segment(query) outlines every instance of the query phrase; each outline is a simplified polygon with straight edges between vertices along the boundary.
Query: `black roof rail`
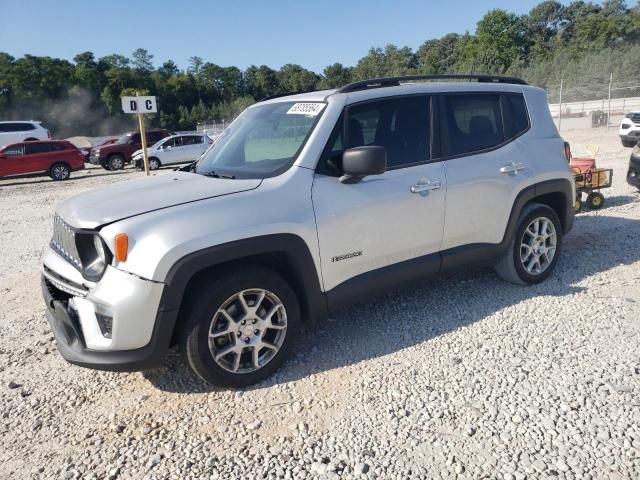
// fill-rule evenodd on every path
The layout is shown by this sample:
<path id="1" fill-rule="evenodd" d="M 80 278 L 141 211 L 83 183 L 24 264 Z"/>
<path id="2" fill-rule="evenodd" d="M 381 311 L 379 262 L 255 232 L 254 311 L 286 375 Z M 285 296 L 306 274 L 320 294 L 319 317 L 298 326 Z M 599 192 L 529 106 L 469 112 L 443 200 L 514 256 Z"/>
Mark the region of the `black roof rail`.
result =
<path id="1" fill-rule="evenodd" d="M 288 92 L 283 92 L 265 97 L 259 100 L 258 103 L 261 102 L 269 100 L 286 96 L 288 96 L 314 92 L 318 90 L 302 90 L 304 91 Z"/>
<path id="2" fill-rule="evenodd" d="M 378 88 L 394 86 L 398 86 L 403 82 L 408 82 L 416 80 L 474 80 L 480 83 L 500 83 L 507 84 L 528 85 L 525 81 L 516 77 L 512 77 L 488 75 L 464 74 L 431 74 L 429 75 L 415 75 L 388 77 L 378 78 L 355 82 L 346 85 L 338 89 L 336 93 L 344 93 L 351 92 L 373 88 Z"/>

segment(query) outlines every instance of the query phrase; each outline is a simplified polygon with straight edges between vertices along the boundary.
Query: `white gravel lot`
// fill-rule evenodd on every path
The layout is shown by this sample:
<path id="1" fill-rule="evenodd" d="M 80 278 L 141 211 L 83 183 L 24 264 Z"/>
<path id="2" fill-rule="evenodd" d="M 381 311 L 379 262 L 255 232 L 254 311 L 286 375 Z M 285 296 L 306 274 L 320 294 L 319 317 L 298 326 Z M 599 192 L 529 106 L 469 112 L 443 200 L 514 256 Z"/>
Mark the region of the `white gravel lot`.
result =
<path id="1" fill-rule="evenodd" d="M 601 211 L 581 213 L 566 241 L 557 270 L 546 283 L 530 288 L 503 283 L 490 270 L 443 277 L 419 288 L 335 313 L 327 323 L 307 328 L 293 358 L 270 380 L 241 392 L 217 390 L 195 380 L 173 352 L 164 368 L 153 372 L 124 374 L 97 372 L 68 365 L 58 354 L 45 318 L 39 283 L 40 258 L 51 234 L 51 219 L 55 204 L 70 194 L 142 175 L 131 170 L 113 174 L 96 168 L 75 174 L 69 182 L 55 183 L 43 177 L 0 180 L 0 292 L 0 478 L 499 478 L 503 479 L 564 478 L 569 479 L 640 478 L 640 195 L 624 182 L 630 149 L 621 148 L 616 130 L 575 130 L 565 134 L 576 154 L 581 143 L 594 142 L 602 146 L 599 165 L 615 168 L 613 188 L 606 191 L 607 203 Z"/>

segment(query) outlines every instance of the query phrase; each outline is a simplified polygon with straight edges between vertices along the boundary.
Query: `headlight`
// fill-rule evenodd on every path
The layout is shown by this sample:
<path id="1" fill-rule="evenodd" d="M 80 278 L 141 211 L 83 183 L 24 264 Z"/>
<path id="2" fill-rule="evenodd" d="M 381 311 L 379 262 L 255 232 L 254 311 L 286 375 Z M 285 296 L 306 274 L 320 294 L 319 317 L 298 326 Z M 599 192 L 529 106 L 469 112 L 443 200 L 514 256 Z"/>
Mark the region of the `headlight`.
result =
<path id="1" fill-rule="evenodd" d="M 97 235 L 93 235 L 93 239 L 94 247 L 95 247 L 98 258 L 103 262 L 101 263 L 106 263 L 106 254 L 105 250 L 104 245 L 99 235 L 95 234 Z"/>
<path id="2" fill-rule="evenodd" d="M 102 276 L 105 271 L 107 266 L 111 263 L 112 255 L 109 249 L 107 248 L 99 234 L 84 233 L 77 236 L 77 240 L 78 251 L 81 258 L 83 269 L 83 273 L 86 278 L 93 281 L 98 281 Z"/>

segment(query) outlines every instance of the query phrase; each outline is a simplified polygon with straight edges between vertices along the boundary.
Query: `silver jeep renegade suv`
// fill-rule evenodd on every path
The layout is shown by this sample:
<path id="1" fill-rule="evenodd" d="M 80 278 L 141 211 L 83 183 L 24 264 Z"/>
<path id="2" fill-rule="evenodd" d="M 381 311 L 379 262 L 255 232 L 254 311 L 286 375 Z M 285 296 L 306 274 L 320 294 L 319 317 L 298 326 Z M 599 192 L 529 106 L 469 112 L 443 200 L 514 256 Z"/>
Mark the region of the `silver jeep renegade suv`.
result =
<path id="1" fill-rule="evenodd" d="M 168 348 L 177 343 L 192 371 L 209 383 L 225 386 L 245 386 L 264 379 L 280 365 L 290 351 L 303 324 L 326 317 L 328 312 L 439 273 L 473 265 L 493 265 L 502 278 L 520 284 L 539 283 L 552 273 L 560 254 L 562 238 L 573 226 L 574 185 L 567 161 L 569 153 L 550 116 L 545 92 L 518 79 L 486 76 L 460 77 L 448 75 L 445 82 L 433 82 L 434 76 L 387 78 L 354 83 L 342 88 L 266 99 L 245 110 L 199 160 L 177 172 L 108 186 L 67 199 L 57 207 L 52 240 L 44 258 L 42 285 L 49 318 L 61 354 L 72 364 L 107 370 L 143 370 L 162 366 Z"/>

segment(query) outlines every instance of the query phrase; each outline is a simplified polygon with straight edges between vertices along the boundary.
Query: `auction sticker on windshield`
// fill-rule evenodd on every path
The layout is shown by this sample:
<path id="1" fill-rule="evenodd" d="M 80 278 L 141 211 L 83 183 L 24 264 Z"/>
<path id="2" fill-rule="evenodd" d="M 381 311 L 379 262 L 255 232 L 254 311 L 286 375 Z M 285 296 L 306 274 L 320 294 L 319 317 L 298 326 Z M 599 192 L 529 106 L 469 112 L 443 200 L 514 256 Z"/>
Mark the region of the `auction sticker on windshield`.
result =
<path id="1" fill-rule="evenodd" d="M 326 105 L 325 103 L 295 103 L 287 112 L 287 114 L 305 115 L 314 117 L 318 115 Z"/>

